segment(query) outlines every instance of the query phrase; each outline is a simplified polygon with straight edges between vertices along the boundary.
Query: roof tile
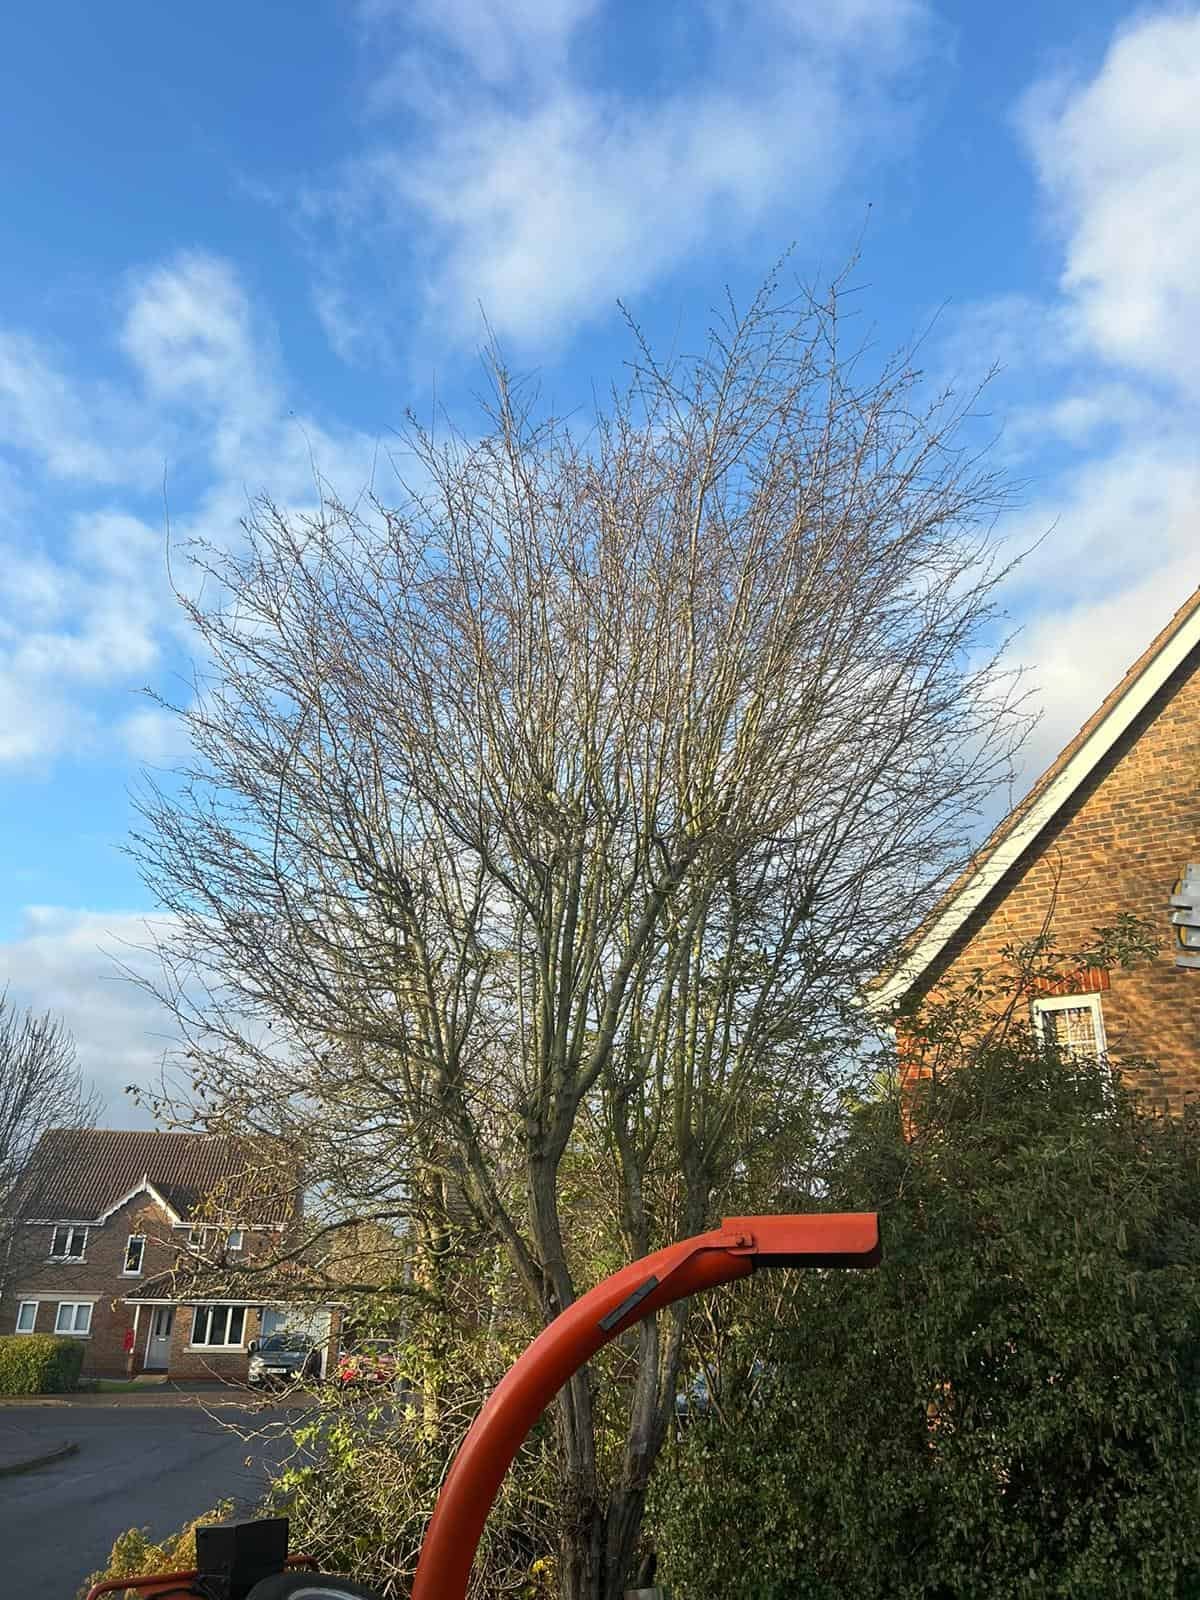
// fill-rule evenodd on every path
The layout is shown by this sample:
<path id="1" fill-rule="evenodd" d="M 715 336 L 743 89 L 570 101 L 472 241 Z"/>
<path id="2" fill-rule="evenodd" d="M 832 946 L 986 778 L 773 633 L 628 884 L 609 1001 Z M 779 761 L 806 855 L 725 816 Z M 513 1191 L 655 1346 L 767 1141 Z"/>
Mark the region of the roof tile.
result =
<path id="1" fill-rule="evenodd" d="M 95 1221 L 147 1180 L 182 1219 L 189 1219 L 207 1200 L 246 1221 L 273 1224 L 287 1221 L 296 1209 L 295 1172 L 281 1157 L 280 1147 L 269 1149 L 263 1142 L 229 1136 L 147 1130 L 53 1129 L 43 1135 L 32 1158 L 19 1211 L 25 1217 L 38 1220 Z"/>

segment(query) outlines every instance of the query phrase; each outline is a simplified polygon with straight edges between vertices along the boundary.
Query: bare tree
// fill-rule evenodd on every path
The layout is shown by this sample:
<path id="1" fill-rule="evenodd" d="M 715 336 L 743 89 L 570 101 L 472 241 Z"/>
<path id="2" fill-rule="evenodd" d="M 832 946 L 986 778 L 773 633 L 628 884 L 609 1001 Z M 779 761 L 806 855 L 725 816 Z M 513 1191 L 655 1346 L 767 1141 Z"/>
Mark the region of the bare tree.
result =
<path id="1" fill-rule="evenodd" d="M 64 1022 L 47 1012 L 40 1015 L 13 1007 L 6 991 L 0 994 L 0 1209 L 6 1210 L 18 1180 L 28 1172 L 39 1139 L 50 1128 L 91 1126 L 100 1108 L 97 1090 L 86 1085 L 77 1063 L 74 1041 Z"/>
<path id="2" fill-rule="evenodd" d="M 78 1066 L 73 1038 L 64 1023 L 47 1012 L 40 1015 L 13 1007 L 6 991 L 0 994 L 0 1231 L 0 1280 L 7 1278 L 12 1262 L 14 1213 L 18 1205 L 21 1182 L 32 1177 L 37 1148 L 44 1132 L 57 1127 L 79 1127 L 94 1124 L 99 1110 L 99 1097 L 95 1089 L 85 1084 Z"/>
<path id="3" fill-rule="evenodd" d="M 962 860 L 973 816 L 1008 768 L 1022 716 L 1000 671 L 989 532 L 1001 485 L 961 441 L 966 408 L 948 394 L 924 405 L 908 352 L 869 373 L 867 354 L 840 352 L 837 294 L 783 304 L 770 284 L 745 316 L 721 319 L 700 358 L 661 367 L 640 339 L 632 379 L 579 438 L 497 363 L 481 439 L 408 429 L 414 463 L 400 508 L 336 502 L 300 519 L 261 504 L 238 551 L 191 547 L 203 583 L 180 597 L 212 668 L 183 717 L 196 755 L 179 787 L 147 790 L 133 850 L 179 931 L 164 946 L 163 992 L 188 1030 L 201 1116 L 302 1139 L 326 1217 L 409 1217 L 419 1235 L 462 1207 L 507 1256 L 536 1323 L 570 1305 L 588 1267 L 585 1212 L 631 1257 L 710 1224 L 791 1106 L 825 1092 L 862 1025 L 857 990 Z M 686 1314 L 678 1309 L 640 1323 L 630 1345 L 636 1377 L 623 1447 L 599 1452 L 594 1384 L 582 1373 L 560 1395 L 554 1416 L 562 1498 L 559 1585 L 570 1600 L 620 1596 L 638 1544 L 645 1486 L 671 1420 Z"/>

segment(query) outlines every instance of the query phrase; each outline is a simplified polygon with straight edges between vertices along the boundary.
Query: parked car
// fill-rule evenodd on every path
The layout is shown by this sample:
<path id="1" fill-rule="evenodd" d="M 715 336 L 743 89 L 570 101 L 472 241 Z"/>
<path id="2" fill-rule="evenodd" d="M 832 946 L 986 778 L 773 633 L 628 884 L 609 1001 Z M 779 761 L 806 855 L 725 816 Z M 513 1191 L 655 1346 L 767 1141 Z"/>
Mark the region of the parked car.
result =
<path id="1" fill-rule="evenodd" d="M 301 1333 L 281 1331 L 251 1342 L 249 1348 L 248 1381 L 252 1386 L 263 1387 L 273 1384 L 310 1380 L 320 1375 L 321 1353 L 310 1337 Z"/>
<path id="2" fill-rule="evenodd" d="M 396 1351 L 385 1344 L 367 1344 L 358 1349 L 344 1352 L 339 1360 L 336 1372 L 336 1381 L 342 1386 L 388 1386 L 396 1388 L 407 1387 Z"/>

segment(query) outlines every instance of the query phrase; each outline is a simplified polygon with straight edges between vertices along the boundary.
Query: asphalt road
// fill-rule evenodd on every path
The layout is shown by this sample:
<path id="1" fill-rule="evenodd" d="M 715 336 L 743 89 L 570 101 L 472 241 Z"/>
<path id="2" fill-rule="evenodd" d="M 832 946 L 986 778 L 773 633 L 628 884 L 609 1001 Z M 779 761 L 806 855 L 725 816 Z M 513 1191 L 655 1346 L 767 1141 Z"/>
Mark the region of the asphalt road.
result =
<path id="1" fill-rule="evenodd" d="M 5 1407 L 3 1420 L 24 1429 L 36 1446 L 44 1439 L 47 1451 L 65 1439 L 79 1441 L 79 1454 L 25 1475 L 0 1478 L 0 1592 L 6 1600 L 74 1600 L 83 1578 L 106 1563 L 115 1536 L 131 1526 L 148 1526 L 152 1537 L 160 1539 L 230 1495 L 247 1511 L 257 1502 L 273 1464 L 278 1464 L 292 1447 L 278 1432 L 290 1413 L 282 1408 L 256 1416 L 232 1408 L 215 1411 L 216 1421 L 196 1405 L 155 1406 Z M 245 1441 L 226 1425 L 232 1421 L 247 1430 L 269 1424 L 275 1437 Z"/>

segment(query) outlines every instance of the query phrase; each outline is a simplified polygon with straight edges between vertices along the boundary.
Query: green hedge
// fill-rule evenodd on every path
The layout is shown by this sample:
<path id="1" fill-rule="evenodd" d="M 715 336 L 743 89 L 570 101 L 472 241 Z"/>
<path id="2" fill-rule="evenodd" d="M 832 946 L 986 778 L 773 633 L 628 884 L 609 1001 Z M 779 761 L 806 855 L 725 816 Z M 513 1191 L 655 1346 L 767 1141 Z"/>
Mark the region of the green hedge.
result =
<path id="1" fill-rule="evenodd" d="M 72 1391 L 77 1387 L 84 1351 L 81 1341 L 45 1334 L 0 1337 L 0 1394 L 40 1394 Z"/>

